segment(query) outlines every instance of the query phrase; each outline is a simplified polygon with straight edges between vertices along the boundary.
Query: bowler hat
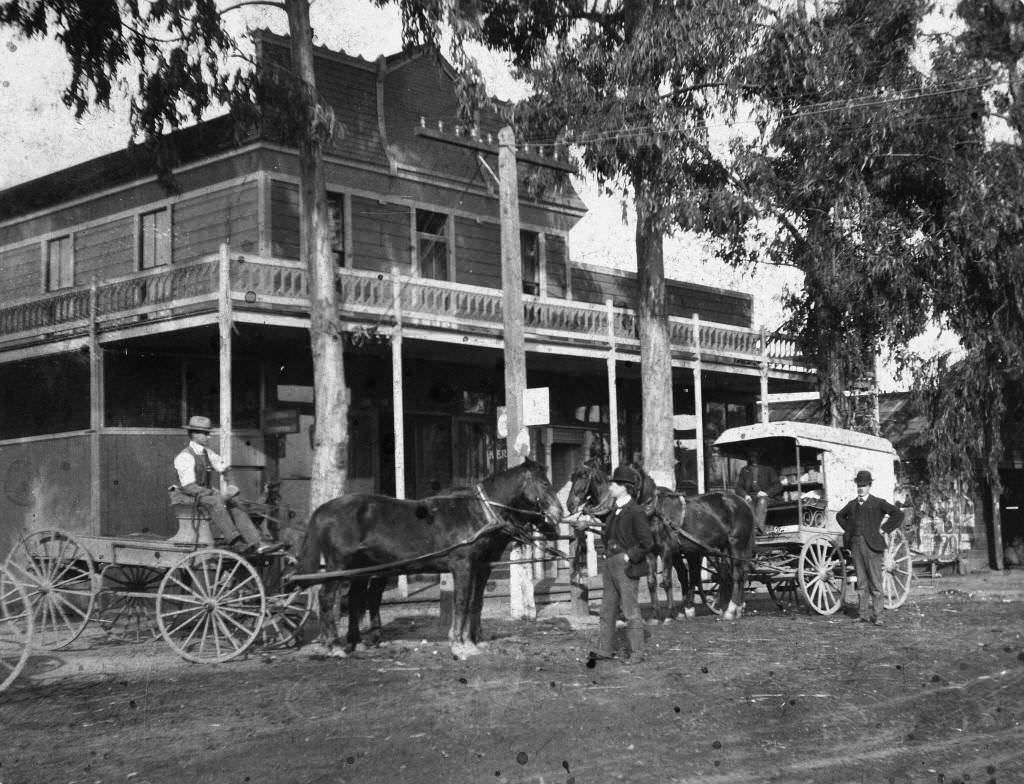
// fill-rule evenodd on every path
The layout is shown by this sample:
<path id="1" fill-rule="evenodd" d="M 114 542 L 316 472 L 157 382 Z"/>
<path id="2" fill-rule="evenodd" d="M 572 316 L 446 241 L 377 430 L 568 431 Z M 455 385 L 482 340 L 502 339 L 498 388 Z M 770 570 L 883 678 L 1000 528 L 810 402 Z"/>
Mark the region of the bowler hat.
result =
<path id="1" fill-rule="evenodd" d="M 191 417 L 184 429 L 189 432 L 202 432 L 209 433 L 212 429 L 212 422 L 208 417 L 196 415 Z"/>
<path id="2" fill-rule="evenodd" d="M 637 476 L 635 471 L 627 466 L 619 465 L 614 471 L 610 481 L 622 485 L 627 485 L 634 489 L 637 482 Z"/>
<path id="3" fill-rule="evenodd" d="M 864 486 L 872 484 L 872 476 L 870 472 L 866 470 L 861 470 L 856 473 L 855 482 L 856 486 Z"/>

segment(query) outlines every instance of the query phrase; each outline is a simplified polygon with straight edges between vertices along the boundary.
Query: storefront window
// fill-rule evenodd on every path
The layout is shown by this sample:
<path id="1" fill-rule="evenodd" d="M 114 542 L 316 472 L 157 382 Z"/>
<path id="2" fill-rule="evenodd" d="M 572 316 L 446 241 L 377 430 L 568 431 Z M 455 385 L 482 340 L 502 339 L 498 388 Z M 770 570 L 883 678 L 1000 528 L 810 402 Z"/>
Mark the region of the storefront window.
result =
<path id="1" fill-rule="evenodd" d="M 0 440 L 89 429 L 90 425 L 89 384 L 89 367 L 87 354 L 73 353 L 4 364 L 0 368 L 4 383 L 0 383 Z"/>

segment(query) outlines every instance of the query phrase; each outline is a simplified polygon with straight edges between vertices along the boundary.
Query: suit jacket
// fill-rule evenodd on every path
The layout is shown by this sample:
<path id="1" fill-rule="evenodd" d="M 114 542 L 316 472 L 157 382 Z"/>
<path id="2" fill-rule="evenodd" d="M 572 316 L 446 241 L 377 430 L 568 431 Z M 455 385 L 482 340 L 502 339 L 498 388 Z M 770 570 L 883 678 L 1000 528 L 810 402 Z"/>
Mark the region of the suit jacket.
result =
<path id="1" fill-rule="evenodd" d="M 861 535 L 870 549 L 876 552 L 884 552 L 886 545 L 882 534 L 890 532 L 898 528 L 903 519 L 903 512 L 887 501 L 869 494 L 859 509 L 857 499 L 852 500 L 837 513 L 836 519 L 844 531 L 847 545 L 852 536 Z M 884 515 L 890 515 L 885 525 L 881 525 Z"/>
<path id="2" fill-rule="evenodd" d="M 649 521 L 640 506 L 632 499 L 622 507 L 614 507 L 605 522 L 603 535 L 606 546 L 616 545 L 627 553 L 630 563 L 646 566 L 646 556 L 652 549 L 654 544 Z M 630 574 L 631 577 L 640 575 Z"/>

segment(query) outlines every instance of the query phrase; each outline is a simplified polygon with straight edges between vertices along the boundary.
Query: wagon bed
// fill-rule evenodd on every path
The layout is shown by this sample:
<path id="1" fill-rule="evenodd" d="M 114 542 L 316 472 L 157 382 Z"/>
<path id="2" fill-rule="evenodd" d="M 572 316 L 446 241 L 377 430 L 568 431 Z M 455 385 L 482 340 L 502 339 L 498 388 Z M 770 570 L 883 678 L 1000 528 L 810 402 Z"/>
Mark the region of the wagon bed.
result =
<path id="1" fill-rule="evenodd" d="M 311 591 L 297 587 L 285 589 L 282 582 L 290 560 L 282 555 L 244 556 L 215 546 L 204 521 L 198 521 L 169 539 L 143 534 L 115 537 L 87 535 L 52 529 L 32 532 L 19 541 L 5 562 L 6 571 L 25 592 L 35 630 L 35 646 L 49 651 L 63 648 L 76 641 L 92 623 L 110 640 L 138 641 L 162 637 L 181 657 L 194 662 L 223 662 L 242 655 L 254 644 L 281 646 L 297 643 L 302 627 L 312 610 Z"/>

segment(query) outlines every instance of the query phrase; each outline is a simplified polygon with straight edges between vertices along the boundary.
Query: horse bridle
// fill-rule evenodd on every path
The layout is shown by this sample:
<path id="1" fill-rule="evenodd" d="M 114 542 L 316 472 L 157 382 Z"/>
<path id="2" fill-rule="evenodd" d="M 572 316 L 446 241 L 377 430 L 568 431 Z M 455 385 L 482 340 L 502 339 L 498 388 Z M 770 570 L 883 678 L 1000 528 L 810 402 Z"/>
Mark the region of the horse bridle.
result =
<path id="1" fill-rule="evenodd" d="M 595 466 L 585 463 L 580 467 L 585 473 L 587 477 L 587 494 L 581 500 L 581 505 L 578 512 L 594 517 L 601 517 L 611 510 L 611 496 L 609 492 L 604 499 L 598 499 L 589 505 L 585 502 L 590 499 L 594 492 L 593 487 L 599 469 Z M 603 501 L 607 501 L 607 508 L 601 505 Z"/>

